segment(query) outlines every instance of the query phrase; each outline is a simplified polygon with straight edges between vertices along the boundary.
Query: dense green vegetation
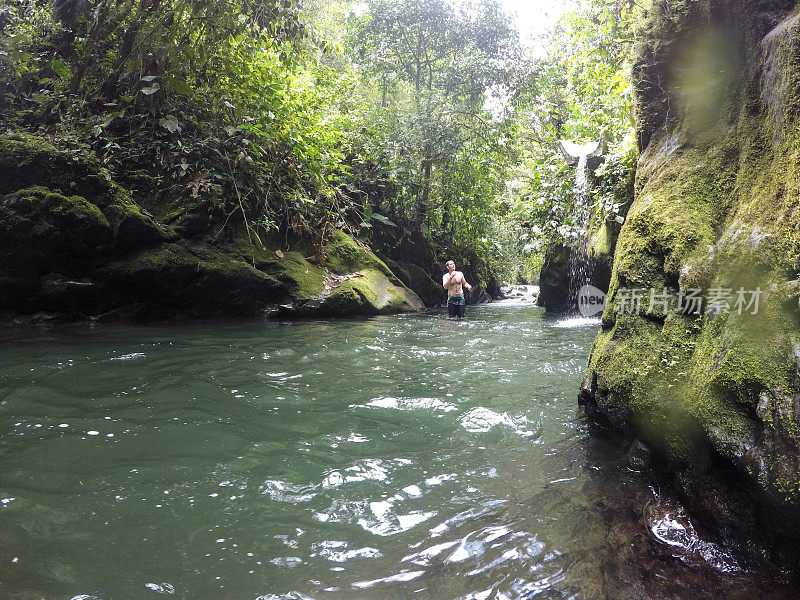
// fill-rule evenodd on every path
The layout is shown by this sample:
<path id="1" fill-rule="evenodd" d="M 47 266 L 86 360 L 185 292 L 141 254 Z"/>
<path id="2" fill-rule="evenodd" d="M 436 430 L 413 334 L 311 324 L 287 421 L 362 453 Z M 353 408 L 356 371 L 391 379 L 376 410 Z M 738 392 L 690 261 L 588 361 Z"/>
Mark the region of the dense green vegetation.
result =
<path id="1" fill-rule="evenodd" d="M 549 243 L 568 243 L 585 234 L 574 223 L 574 171 L 566 165 L 555 144 L 558 139 L 590 141 L 604 136 L 608 157 L 596 172 L 597 178 L 593 190 L 595 230 L 607 220 L 617 230 L 632 199 L 632 185 L 637 151 L 633 134 L 633 95 L 629 80 L 631 59 L 634 47 L 634 25 L 639 15 L 636 3 L 624 0 L 613 2 L 584 2 L 582 11 L 566 14 L 545 39 L 545 55 L 536 62 L 535 84 L 522 109 L 521 124 L 518 135 L 519 159 L 504 203 L 508 211 L 496 228 L 498 238 L 506 232 L 505 257 L 515 256 L 504 263 L 521 270 L 523 278 L 530 277 L 539 267 L 543 248 Z"/>
<path id="2" fill-rule="evenodd" d="M 431 0 L 344 2 L 277 0 L 54 0 L 7 0 L 0 8 L 0 113 L 4 133 L 27 132 L 42 136 L 80 156 L 95 155 L 113 178 L 131 191 L 138 203 L 168 225 L 202 214 L 206 232 L 216 235 L 224 228 L 244 228 L 251 243 L 294 236 L 313 239 L 322 252 L 334 229 L 349 229 L 361 239 L 410 236 L 428 240 L 440 255 L 448 254 L 508 280 L 534 277 L 545 243 L 576 236 L 571 224 L 572 176 L 554 145 L 559 138 L 593 139 L 605 132 L 611 151 L 596 192 L 598 220 L 622 220 L 621 209 L 628 202 L 635 153 L 628 73 L 635 5 L 631 0 L 586 0 L 575 13 L 566 14 L 544 42 L 544 51 L 521 41 L 513 19 L 496 0 L 450 3 Z"/>

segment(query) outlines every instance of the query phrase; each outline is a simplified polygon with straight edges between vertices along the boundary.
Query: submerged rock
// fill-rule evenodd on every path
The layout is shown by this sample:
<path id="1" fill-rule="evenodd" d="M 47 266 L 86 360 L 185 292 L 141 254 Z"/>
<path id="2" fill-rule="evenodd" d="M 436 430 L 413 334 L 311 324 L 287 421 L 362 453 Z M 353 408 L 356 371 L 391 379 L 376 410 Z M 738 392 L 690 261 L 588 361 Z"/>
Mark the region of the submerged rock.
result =
<path id="1" fill-rule="evenodd" d="M 700 0 L 675 13 L 666 9 L 676 2 L 656 3 L 643 32 L 644 40 L 634 69 L 640 150 L 635 199 L 617 243 L 603 329 L 595 341 L 580 400 L 594 419 L 645 441 L 661 457 L 687 507 L 707 525 L 730 537 L 758 538 L 791 554 L 800 536 L 800 318 L 798 285 L 800 246 L 800 142 L 797 126 L 800 103 L 800 20 L 791 1 L 716 2 Z M 695 289 L 701 304 L 693 310 L 679 310 L 678 301 Z M 714 73 L 705 86 L 688 86 L 691 74 Z M 641 303 L 631 302 L 631 290 L 640 289 Z M 665 301 L 651 302 L 651 291 Z"/>

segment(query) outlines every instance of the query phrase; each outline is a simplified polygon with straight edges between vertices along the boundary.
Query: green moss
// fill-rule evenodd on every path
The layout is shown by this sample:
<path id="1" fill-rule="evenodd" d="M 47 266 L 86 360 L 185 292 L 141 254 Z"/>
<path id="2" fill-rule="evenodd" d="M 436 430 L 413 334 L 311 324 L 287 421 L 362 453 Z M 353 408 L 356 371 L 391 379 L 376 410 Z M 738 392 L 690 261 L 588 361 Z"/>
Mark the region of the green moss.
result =
<path id="1" fill-rule="evenodd" d="M 354 238 L 339 230 L 335 230 L 330 241 L 325 246 L 324 250 L 327 257 L 326 267 L 333 272 L 341 274 L 348 273 L 367 268 L 379 271 L 389 276 L 393 275 L 390 270 L 373 252 L 359 244 Z"/>
<path id="2" fill-rule="evenodd" d="M 333 289 L 326 300 L 326 305 L 330 311 L 340 314 L 372 314 L 413 311 L 423 308 L 421 302 L 410 292 L 404 288 L 392 284 L 384 273 L 375 269 L 363 269 Z"/>
<path id="3" fill-rule="evenodd" d="M 34 186 L 3 197 L 2 204 L 28 219 L 32 221 L 47 221 L 62 229 L 76 228 L 75 231 L 65 231 L 69 234 L 85 231 L 90 228 L 95 235 L 109 228 L 109 223 L 98 207 L 81 196 L 65 196 L 40 186 Z"/>
<path id="4" fill-rule="evenodd" d="M 102 208 L 114 200 L 115 192 L 110 182 L 111 178 L 107 170 L 102 167 L 94 154 L 88 151 L 77 152 L 60 150 L 48 141 L 38 137 L 24 134 L 15 134 L 0 137 L 0 195 L 11 193 L 30 186 L 41 185 L 66 195 L 78 193 Z"/>
<path id="5" fill-rule="evenodd" d="M 102 212 L 98 207 L 79 196 L 74 196 L 66 197 L 59 194 L 52 193 L 46 195 L 43 199 L 50 211 L 65 214 L 78 214 L 94 221 L 101 226 L 108 226 L 109 224 Z"/>
<path id="6" fill-rule="evenodd" d="M 47 188 L 40 186 L 34 186 L 6 196 L 2 199 L 3 204 L 12 207 L 16 210 L 22 211 L 29 216 L 38 215 L 42 216 L 49 215 L 55 217 L 67 217 L 87 219 L 101 226 L 108 227 L 109 223 L 98 207 L 80 196 L 66 196 L 62 194 L 53 192 Z"/>
<path id="7" fill-rule="evenodd" d="M 233 280 L 262 281 L 268 283 L 269 288 L 276 290 L 281 287 L 281 282 L 265 274 L 244 261 L 239 260 L 227 253 L 206 245 L 191 245 L 184 243 L 166 243 L 149 249 L 143 250 L 107 268 L 117 277 L 129 276 L 135 279 L 159 274 L 166 278 L 173 277 L 180 279 L 197 279 L 211 275 Z M 154 278 L 154 283 L 168 287 L 170 281 Z"/>
<path id="8" fill-rule="evenodd" d="M 328 257 L 327 270 L 309 262 L 298 249 L 281 251 L 271 250 L 249 240 L 242 232 L 223 243 L 225 250 L 239 259 L 253 264 L 255 268 L 273 277 L 283 285 L 293 299 L 300 302 L 297 307 L 297 315 L 327 314 L 332 315 L 389 313 L 420 309 L 421 304 L 414 294 L 402 286 L 385 264 L 370 251 L 342 232 L 334 232 L 333 239 L 324 247 Z M 338 284 L 343 274 L 348 277 Z"/>
<path id="9" fill-rule="evenodd" d="M 614 323 L 617 291 L 621 288 L 653 288 L 660 292 L 665 288 L 677 290 L 679 283 L 685 288 L 707 288 L 712 274 L 707 265 L 709 249 L 714 244 L 722 215 L 721 208 L 728 205 L 734 188 L 734 179 L 728 167 L 730 160 L 722 148 L 694 148 L 673 154 L 668 163 L 659 158 L 645 155 L 644 160 L 654 160 L 661 166 L 656 169 L 642 169 L 639 194 L 627 217 L 618 239 L 607 306 L 603 316 L 605 322 Z M 654 316 L 665 316 L 661 311 Z"/>
<path id="10" fill-rule="evenodd" d="M 324 290 L 324 271 L 317 266 L 308 262 L 300 252 L 294 251 L 282 252 L 284 258 L 280 258 L 273 252 L 270 258 L 256 263 L 257 267 L 274 277 L 286 285 L 292 296 L 297 299 L 305 299 L 318 296 Z"/>
<path id="11" fill-rule="evenodd" d="M 200 316 L 241 315 L 254 317 L 267 307 L 283 300 L 286 291 L 283 283 L 223 251 L 204 244 L 191 244 L 184 241 L 162 244 L 132 253 L 122 259 L 105 265 L 93 273 L 94 278 L 141 305 L 154 307 L 158 313 L 165 311 Z"/>
<path id="12" fill-rule="evenodd" d="M 191 256 L 183 247 L 171 244 L 166 244 L 154 249 L 142 252 L 126 261 L 119 266 L 119 269 L 131 272 L 138 271 L 147 271 L 160 270 L 174 265 L 178 265 L 190 262 L 200 263 L 196 258 Z M 221 265 L 215 265 L 215 268 L 220 268 Z"/>
<path id="13" fill-rule="evenodd" d="M 379 289 L 380 281 L 377 273 L 373 271 L 367 271 L 360 276 L 351 278 L 339 285 L 330 293 L 329 298 L 338 305 L 347 305 L 358 306 L 367 304 L 373 308 L 375 312 L 379 311 Z"/>
<path id="14" fill-rule="evenodd" d="M 591 355 L 588 378 L 598 381 L 598 408 L 655 445 L 670 458 L 699 465 L 710 456 L 723 457 L 773 501 L 800 508 L 800 423 L 794 409 L 798 377 L 796 358 L 800 320 L 796 282 L 800 269 L 800 120 L 789 112 L 781 130 L 784 138 L 776 143 L 773 115 L 763 109 L 760 93 L 754 111 L 748 104 L 717 130 L 718 138 L 693 147 L 686 123 L 672 123 L 668 130 L 654 129 L 637 171 L 637 197 L 618 238 L 608 306 L 604 314 L 605 330 L 598 335 Z M 616 315 L 620 288 L 663 288 L 702 289 L 707 299 L 709 288 L 730 289 L 735 300 L 737 289 L 769 291 L 757 315 L 732 313 L 688 318 L 676 314 Z M 602 236 L 597 235 L 593 245 L 600 252 Z M 754 81 L 759 82 L 764 73 L 754 73 Z"/>
<path id="15" fill-rule="evenodd" d="M 603 223 L 591 241 L 589 249 L 592 255 L 598 257 L 611 257 L 613 252 L 613 243 L 607 224 Z"/>
<path id="16" fill-rule="evenodd" d="M 144 220 L 147 219 L 138 206 L 131 202 L 115 202 L 104 209 L 103 213 L 108 219 L 110 223 L 116 225 L 127 218 L 132 218 Z"/>

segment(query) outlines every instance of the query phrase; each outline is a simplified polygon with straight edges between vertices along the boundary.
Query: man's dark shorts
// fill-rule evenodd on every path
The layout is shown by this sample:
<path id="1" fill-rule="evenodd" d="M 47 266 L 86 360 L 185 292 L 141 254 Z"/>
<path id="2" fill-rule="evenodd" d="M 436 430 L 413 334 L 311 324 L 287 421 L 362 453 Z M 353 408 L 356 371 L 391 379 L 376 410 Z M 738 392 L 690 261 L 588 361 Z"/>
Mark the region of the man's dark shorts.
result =
<path id="1" fill-rule="evenodd" d="M 465 305 L 466 305 L 464 297 L 449 297 L 447 302 L 448 312 L 450 317 L 455 317 L 464 318 L 465 314 Z"/>

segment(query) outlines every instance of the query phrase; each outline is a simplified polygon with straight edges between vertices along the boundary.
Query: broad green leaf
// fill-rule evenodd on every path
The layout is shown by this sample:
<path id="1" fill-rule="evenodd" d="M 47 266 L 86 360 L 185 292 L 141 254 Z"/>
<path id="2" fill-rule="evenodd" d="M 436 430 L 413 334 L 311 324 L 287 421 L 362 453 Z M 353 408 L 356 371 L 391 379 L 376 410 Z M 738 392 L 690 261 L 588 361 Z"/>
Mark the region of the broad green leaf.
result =
<path id="1" fill-rule="evenodd" d="M 146 95 L 151 95 L 156 93 L 162 87 L 157 83 L 155 83 L 151 86 L 142 88 L 141 92 Z"/>
<path id="2" fill-rule="evenodd" d="M 190 96 L 194 95 L 194 89 L 186 81 L 179 79 L 175 78 L 171 78 L 167 80 L 168 86 L 175 92 L 183 95 Z"/>
<path id="3" fill-rule="evenodd" d="M 396 224 L 387 217 L 381 214 L 377 213 L 372 213 L 371 218 L 390 226 L 396 226 Z"/>
<path id="4" fill-rule="evenodd" d="M 51 61 L 51 66 L 61 80 L 65 80 L 69 79 L 72 73 L 68 65 L 63 61 L 57 58 L 56 58 Z"/>

